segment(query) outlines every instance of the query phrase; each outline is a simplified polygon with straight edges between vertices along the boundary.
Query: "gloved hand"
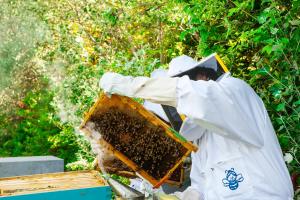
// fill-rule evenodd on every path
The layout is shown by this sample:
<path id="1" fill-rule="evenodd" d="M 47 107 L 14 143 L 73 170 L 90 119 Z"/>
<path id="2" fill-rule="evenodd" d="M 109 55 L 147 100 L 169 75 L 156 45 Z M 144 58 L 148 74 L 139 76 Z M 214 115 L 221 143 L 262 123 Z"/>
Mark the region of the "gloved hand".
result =
<path id="1" fill-rule="evenodd" d="M 162 192 L 156 192 L 158 193 L 154 193 L 153 198 L 155 200 L 179 200 L 179 198 L 174 195 L 169 195 Z"/>
<path id="2" fill-rule="evenodd" d="M 113 86 L 118 83 L 121 82 L 124 77 L 123 75 L 116 73 L 110 72 L 106 72 L 101 78 L 99 82 L 99 87 L 103 89 L 105 93 L 112 94 L 116 93 L 115 92 L 113 89 Z"/>
<path id="3" fill-rule="evenodd" d="M 181 192 L 177 192 L 170 194 L 166 194 L 162 192 L 158 192 L 154 194 L 154 199 L 157 200 L 192 200 L 204 200 L 204 196 L 195 189 L 190 186 L 185 191 Z"/>
<path id="4" fill-rule="evenodd" d="M 190 186 L 191 187 L 188 187 L 185 191 L 181 192 L 175 192 L 174 194 L 178 199 L 185 200 L 204 200 L 204 198 L 203 194 L 198 192 L 197 190 Z"/>

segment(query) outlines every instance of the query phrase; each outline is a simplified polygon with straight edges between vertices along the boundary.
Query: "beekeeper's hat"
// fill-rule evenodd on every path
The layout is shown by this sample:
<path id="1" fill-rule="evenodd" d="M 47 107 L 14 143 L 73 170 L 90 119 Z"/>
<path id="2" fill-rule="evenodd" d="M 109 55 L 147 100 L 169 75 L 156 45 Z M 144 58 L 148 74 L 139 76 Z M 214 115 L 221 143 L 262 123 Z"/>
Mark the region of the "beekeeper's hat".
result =
<path id="1" fill-rule="evenodd" d="M 180 76 L 189 71 L 197 67 L 200 67 L 211 68 L 216 71 L 217 71 L 218 67 L 217 61 L 215 57 L 216 54 L 215 53 L 203 59 L 199 62 L 198 62 L 192 58 L 186 55 L 182 55 L 172 59 L 170 63 L 169 64 L 168 76 L 171 77 Z"/>

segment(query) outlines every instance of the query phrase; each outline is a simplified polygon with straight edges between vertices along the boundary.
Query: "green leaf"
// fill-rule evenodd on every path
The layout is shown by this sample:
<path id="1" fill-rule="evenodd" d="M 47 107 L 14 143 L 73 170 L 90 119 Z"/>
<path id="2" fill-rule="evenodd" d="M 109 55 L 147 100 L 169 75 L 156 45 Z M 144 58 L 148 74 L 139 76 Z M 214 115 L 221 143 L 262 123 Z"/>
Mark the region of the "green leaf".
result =
<path id="1" fill-rule="evenodd" d="M 277 44 L 279 45 L 273 45 L 272 47 L 272 51 L 282 51 L 283 49 L 283 45 L 281 44 Z"/>
<path id="2" fill-rule="evenodd" d="M 228 13 L 228 17 L 229 17 L 236 13 L 240 10 L 240 7 L 237 7 L 229 9 Z"/>
<path id="3" fill-rule="evenodd" d="M 258 18 L 257 19 L 260 24 L 262 24 L 266 22 L 267 18 L 266 14 L 264 12 L 262 15 L 258 16 Z"/>
<path id="4" fill-rule="evenodd" d="M 206 30 L 200 30 L 201 41 L 204 42 L 206 42 L 209 35 L 209 32 Z"/>
<path id="5" fill-rule="evenodd" d="M 188 31 L 182 31 L 179 36 L 180 40 L 183 41 L 188 33 L 190 32 Z"/>
<path id="6" fill-rule="evenodd" d="M 276 99 L 277 97 L 277 99 L 281 97 L 281 90 L 275 90 L 272 94 Z"/>
<path id="7" fill-rule="evenodd" d="M 224 23 L 227 28 L 226 37 L 227 39 L 228 37 L 231 33 L 231 25 L 227 17 L 224 18 Z"/>
<path id="8" fill-rule="evenodd" d="M 279 111 L 277 112 L 285 110 L 285 103 L 281 103 L 276 106 L 276 111 Z"/>
<path id="9" fill-rule="evenodd" d="M 255 75 L 267 75 L 268 73 L 267 69 L 266 68 L 262 68 L 260 69 L 254 70 L 250 72 L 250 74 Z"/>
<path id="10" fill-rule="evenodd" d="M 289 39 L 287 38 L 281 38 L 281 40 L 280 41 L 284 44 L 288 44 L 289 43 Z"/>
<path id="11" fill-rule="evenodd" d="M 300 105 L 300 99 L 293 103 L 293 105 L 297 106 L 295 105 Z"/>
<path id="12" fill-rule="evenodd" d="M 300 20 L 290 20 L 289 23 L 294 26 L 299 26 L 300 24 Z"/>
<path id="13" fill-rule="evenodd" d="M 275 35 L 278 31 L 280 29 L 276 28 L 272 28 L 271 26 L 270 31 L 271 29 L 271 34 Z"/>
<path id="14" fill-rule="evenodd" d="M 262 50 L 262 52 L 266 52 L 269 56 L 271 54 L 273 46 L 269 45 L 266 45 Z"/>
<path id="15" fill-rule="evenodd" d="M 290 139 L 286 136 L 284 135 L 279 135 L 279 137 L 278 137 L 280 145 L 284 148 L 288 148 L 289 146 Z"/>

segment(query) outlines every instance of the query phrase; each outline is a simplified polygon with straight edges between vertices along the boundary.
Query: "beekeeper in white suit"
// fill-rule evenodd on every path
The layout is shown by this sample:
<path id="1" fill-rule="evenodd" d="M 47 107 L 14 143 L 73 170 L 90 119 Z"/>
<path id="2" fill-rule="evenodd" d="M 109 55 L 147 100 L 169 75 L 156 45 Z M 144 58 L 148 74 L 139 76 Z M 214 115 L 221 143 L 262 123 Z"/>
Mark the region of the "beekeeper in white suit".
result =
<path id="1" fill-rule="evenodd" d="M 187 139 L 192 141 L 199 146 L 199 150 L 192 155 L 191 187 L 184 192 L 176 194 L 181 199 L 217 200 L 222 199 L 253 200 L 293 200 L 293 189 L 289 174 L 283 159 L 283 155 L 267 112 L 262 101 L 248 84 L 241 80 L 233 77 L 228 73 L 224 74 L 216 80 L 212 80 L 214 76 L 208 68 L 216 70 L 216 65 L 202 66 L 190 57 L 184 55 L 173 59 L 169 66 L 169 75 L 175 78 L 154 78 L 125 76 L 115 73 L 105 73 L 100 80 L 100 87 L 107 93 L 145 99 L 152 102 L 176 107 L 178 112 L 187 117 L 182 126 L 180 131 Z"/>

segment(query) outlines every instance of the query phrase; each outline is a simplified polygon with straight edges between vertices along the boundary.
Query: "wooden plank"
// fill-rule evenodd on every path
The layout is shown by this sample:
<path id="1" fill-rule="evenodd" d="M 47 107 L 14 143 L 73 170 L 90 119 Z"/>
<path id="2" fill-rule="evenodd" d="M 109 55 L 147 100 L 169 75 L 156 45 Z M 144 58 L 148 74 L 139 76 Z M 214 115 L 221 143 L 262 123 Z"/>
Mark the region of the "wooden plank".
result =
<path id="1" fill-rule="evenodd" d="M 59 173 L 43 174 L 27 176 L 14 177 L 4 178 L 0 178 L 0 196 L 14 195 L 18 194 L 35 193 L 45 191 L 53 191 L 69 189 L 74 189 L 94 187 L 98 187 L 103 186 L 108 184 L 99 176 L 97 171 L 78 171 L 76 172 L 69 172 Z"/>

